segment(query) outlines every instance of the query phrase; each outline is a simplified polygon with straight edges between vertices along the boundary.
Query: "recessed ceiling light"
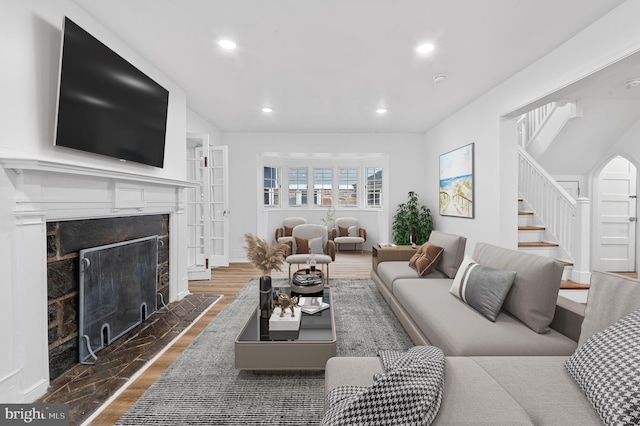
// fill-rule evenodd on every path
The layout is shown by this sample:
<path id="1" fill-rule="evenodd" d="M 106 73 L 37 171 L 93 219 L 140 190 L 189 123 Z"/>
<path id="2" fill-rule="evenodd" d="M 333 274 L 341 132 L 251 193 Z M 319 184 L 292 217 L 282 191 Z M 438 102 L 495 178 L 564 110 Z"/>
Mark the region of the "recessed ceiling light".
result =
<path id="1" fill-rule="evenodd" d="M 415 49 L 417 53 L 423 54 L 431 52 L 435 49 L 435 46 L 433 44 L 429 43 L 423 43 L 419 45 Z"/>
<path id="2" fill-rule="evenodd" d="M 273 112 L 273 109 L 269 107 L 265 107 L 260 110 L 265 113 L 269 113 Z"/>
<path id="3" fill-rule="evenodd" d="M 376 111 L 376 113 L 381 114 L 385 114 L 387 111 L 387 109 L 383 108 L 378 108 Z"/>
<path id="4" fill-rule="evenodd" d="M 227 50 L 232 50 L 236 48 L 238 46 L 237 45 L 234 41 L 227 39 L 223 39 L 218 42 L 219 46 Z"/>
<path id="5" fill-rule="evenodd" d="M 640 78 L 635 78 L 628 80 L 625 84 L 627 89 L 640 86 Z"/>
<path id="6" fill-rule="evenodd" d="M 437 74 L 433 76 L 433 80 L 435 83 L 439 83 L 443 81 L 447 78 L 447 75 L 443 73 L 439 74 Z"/>

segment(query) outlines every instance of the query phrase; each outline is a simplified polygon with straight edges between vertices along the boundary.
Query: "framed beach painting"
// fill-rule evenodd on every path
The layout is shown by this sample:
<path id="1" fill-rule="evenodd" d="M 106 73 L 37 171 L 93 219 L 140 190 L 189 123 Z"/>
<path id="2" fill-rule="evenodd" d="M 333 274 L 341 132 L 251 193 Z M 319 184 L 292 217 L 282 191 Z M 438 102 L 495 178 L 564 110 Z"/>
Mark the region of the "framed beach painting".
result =
<path id="1" fill-rule="evenodd" d="M 441 215 L 469 218 L 474 218 L 474 183 L 473 179 L 474 171 L 474 144 L 472 143 L 441 155 L 439 161 L 439 211 Z"/>

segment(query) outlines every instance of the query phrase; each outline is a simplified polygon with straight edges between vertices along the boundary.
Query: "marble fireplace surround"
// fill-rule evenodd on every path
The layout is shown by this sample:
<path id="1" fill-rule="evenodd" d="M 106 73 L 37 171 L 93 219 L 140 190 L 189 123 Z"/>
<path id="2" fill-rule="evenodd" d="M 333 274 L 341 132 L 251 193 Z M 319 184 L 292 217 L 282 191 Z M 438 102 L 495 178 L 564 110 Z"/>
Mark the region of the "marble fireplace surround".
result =
<path id="1" fill-rule="evenodd" d="M 13 353 L 13 367 L 11 372 L 0 379 L 0 395 L 11 395 L 14 402 L 32 402 L 46 393 L 49 384 L 48 326 L 47 303 L 47 222 L 159 214 L 169 214 L 169 265 L 169 289 L 170 301 L 180 300 L 189 294 L 188 285 L 186 249 L 188 236 L 184 189 L 196 186 L 187 181 L 37 159 L 13 158 L 0 158 L 0 162 L 14 185 L 13 216 L 14 221 L 11 248 L 13 258 L 10 279 L 13 314 L 13 341 L 8 345 Z"/>

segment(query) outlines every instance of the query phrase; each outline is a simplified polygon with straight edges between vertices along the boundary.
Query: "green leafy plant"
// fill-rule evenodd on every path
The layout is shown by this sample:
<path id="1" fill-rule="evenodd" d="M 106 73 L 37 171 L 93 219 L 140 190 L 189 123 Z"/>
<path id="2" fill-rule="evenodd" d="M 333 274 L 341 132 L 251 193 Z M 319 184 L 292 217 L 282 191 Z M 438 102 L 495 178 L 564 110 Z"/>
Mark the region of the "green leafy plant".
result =
<path id="1" fill-rule="evenodd" d="M 331 204 L 329 206 L 326 213 L 324 217 L 320 219 L 321 222 L 327 225 L 327 226 L 331 224 L 334 220 L 335 206 L 334 208 Z"/>
<path id="2" fill-rule="evenodd" d="M 418 194 L 411 190 L 408 194 L 408 201 L 404 203 L 399 204 L 393 219 L 392 230 L 394 240 L 397 245 L 407 245 L 411 244 L 411 237 L 414 232 L 416 236 L 416 244 L 420 245 L 427 241 L 433 228 L 433 220 L 430 209 L 423 205 L 419 205 L 418 200 Z"/>

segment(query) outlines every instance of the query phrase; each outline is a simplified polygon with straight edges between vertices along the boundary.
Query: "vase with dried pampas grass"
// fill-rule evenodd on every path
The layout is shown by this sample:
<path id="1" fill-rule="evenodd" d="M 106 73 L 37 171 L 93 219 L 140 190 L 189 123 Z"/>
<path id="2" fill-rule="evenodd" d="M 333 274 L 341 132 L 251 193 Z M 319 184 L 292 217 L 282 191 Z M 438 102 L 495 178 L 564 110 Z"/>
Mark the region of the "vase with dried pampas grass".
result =
<path id="1" fill-rule="evenodd" d="M 272 294 L 271 275 L 272 270 L 280 271 L 285 261 L 285 255 L 288 247 L 286 243 L 280 243 L 276 241 L 269 243 L 265 240 L 248 233 L 244 235 L 247 246 L 245 247 L 247 254 L 247 258 L 260 270 L 262 274 L 260 278 L 260 309 L 262 318 L 269 318 L 272 311 L 272 302 L 273 298 Z"/>

